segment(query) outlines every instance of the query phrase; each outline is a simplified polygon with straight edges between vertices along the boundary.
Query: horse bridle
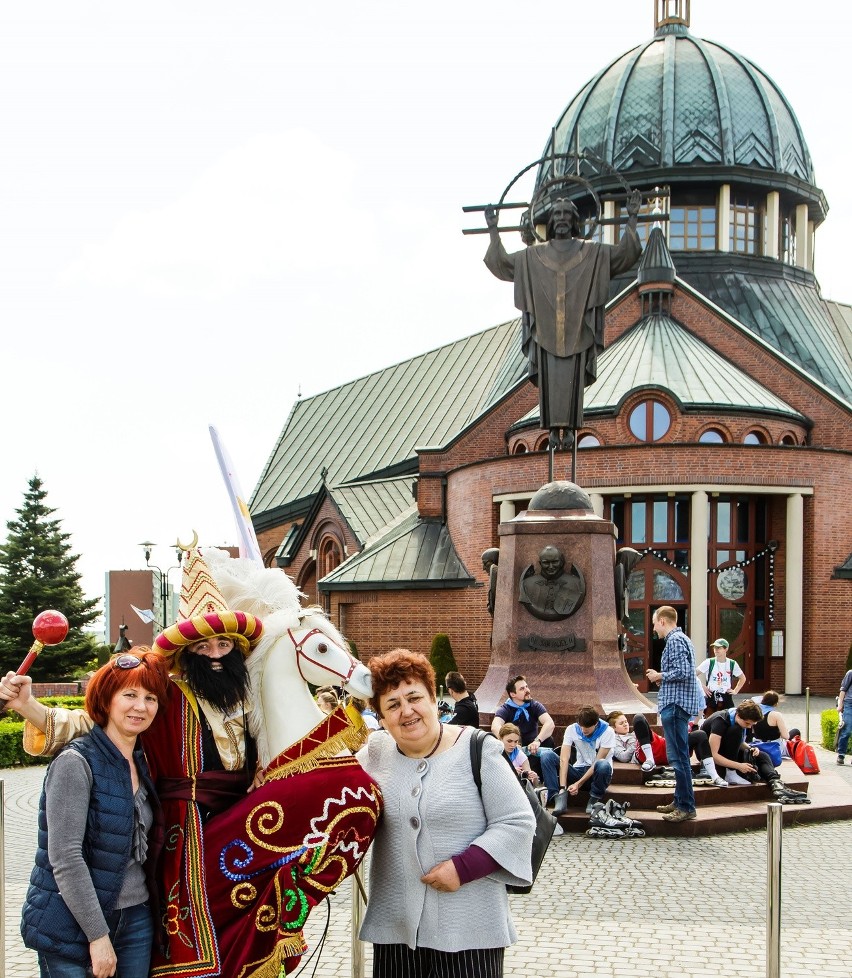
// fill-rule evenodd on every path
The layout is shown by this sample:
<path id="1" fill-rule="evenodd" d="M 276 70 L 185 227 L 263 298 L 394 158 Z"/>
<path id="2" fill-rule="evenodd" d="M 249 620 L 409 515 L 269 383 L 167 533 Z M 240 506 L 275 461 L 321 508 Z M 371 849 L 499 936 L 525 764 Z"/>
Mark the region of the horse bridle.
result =
<path id="1" fill-rule="evenodd" d="M 321 635 L 343 652 L 347 652 L 329 639 L 320 628 L 312 628 L 302 637 L 301 641 L 297 641 L 289 627 L 287 633 L 293 645 L 297 655 L 296 661 L 298 670 L 303 681 L 308 682 L 302 672 L 301 663 L 302 658 L 314 664 L 335 676 L 339 677 L 343 686 L 347 684 L 357 666 L 356 660 L 349 654 L 350 664 L 349 671 L 345 674 L 332 668 L 327 664 L 312 658 L 304 651 L 304 644 L 312 637 L 317 634 Z"/>

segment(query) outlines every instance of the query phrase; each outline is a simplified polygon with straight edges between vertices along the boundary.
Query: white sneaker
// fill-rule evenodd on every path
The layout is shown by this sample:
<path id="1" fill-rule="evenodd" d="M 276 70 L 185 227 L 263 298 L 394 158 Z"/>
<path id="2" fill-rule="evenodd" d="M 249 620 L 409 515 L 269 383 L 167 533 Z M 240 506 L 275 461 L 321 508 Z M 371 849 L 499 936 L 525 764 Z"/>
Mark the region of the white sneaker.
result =
<path id="1" fill-rule="evenodd" d="M 641 768 L 642 771 L 647 773 L 648 772 L 654 771 L 657 766 L 653 759 L 647 759 L 642 763 Z"/>
<path id="2" fill-rule="evenodd" d="M 728 783 L 725 779 L 718 776 L 711 779 L 711 786 L 723 787 L 727 787 Z"/>

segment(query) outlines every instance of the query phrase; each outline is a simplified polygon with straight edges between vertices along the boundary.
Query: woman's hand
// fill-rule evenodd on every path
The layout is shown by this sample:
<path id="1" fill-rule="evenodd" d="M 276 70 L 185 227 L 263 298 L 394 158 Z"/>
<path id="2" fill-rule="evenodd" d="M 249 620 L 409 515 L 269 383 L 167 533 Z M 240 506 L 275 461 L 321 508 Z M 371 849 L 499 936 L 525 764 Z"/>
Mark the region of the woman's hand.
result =
<path id="1" fill-rule="evenodd" d="M 456 868 L 452 860 L 447 860 L 438 864 L 421 878 L 421 882 L 439 891 L 448 892 L 455 892 L 460 888 L 461 884 Z"/>
<path id="2" fill-rule="evenodd" d="M 94 978 L 112 978 L 116 974 L 117 958 L 108 934 L 90 943 L 90 954 L 92 965 L 92 971 Z"/>

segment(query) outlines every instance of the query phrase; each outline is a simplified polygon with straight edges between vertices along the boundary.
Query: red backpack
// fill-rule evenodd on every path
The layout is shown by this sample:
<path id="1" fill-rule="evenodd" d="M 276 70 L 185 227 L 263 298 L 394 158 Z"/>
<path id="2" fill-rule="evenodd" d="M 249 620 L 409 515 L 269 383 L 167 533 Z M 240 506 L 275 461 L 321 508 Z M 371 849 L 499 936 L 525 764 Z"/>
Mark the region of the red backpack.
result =
<path id="1" fill-rule="evenodd" d="M 787 749 L 790 756 L 804 774 L 809 775 L 820 774 L 820 769 L 814 749 L 810 744 L 803 742 L 799 736 L 797 736 L 787 742 Z"/>

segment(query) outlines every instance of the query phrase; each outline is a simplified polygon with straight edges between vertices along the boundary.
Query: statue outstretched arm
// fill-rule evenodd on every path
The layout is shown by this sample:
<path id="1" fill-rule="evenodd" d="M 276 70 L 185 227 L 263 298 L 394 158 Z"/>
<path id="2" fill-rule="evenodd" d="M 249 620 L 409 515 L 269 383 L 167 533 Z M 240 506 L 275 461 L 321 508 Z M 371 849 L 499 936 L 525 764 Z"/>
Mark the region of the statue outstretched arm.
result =
<path id="1" fill-rule="evenodd" d="M 633 190 L 628 198 L 626 206 L 628 220 L 620 239 L 613 249 L 610 259 L 610 275 L 614 276 L 633 267 L 643 251 L 637 230 L 637 219 L 641 203 L 641 191 Z"/>
<path id="2" fill-rule="evenodd" d="M 514 281 L 515 266 L 514 261 L 515 256 L 507 253 L 501 241 L 498 227 L 496 210 L 491 206 L 485 209 L 485 220 L 489 229 L 490 243 L 484 259 L 487 268 L 499 279 L 505 281 Z"/>

